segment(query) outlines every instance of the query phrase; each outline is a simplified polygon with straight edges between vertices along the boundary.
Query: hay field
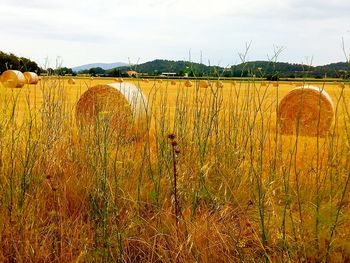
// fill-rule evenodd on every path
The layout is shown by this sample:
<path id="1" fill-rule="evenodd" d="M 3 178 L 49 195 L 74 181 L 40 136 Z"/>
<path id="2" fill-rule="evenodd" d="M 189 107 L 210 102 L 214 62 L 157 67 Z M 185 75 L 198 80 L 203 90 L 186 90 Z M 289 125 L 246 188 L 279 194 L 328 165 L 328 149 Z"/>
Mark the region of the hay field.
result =
<path id="1" fill-rule="evenodd" d="M 115 133 L 103 119 L 90 129 L 79 126 L 76 121 L 75 106 L 81 95 L 91 86 L 112 83 L 115 79 L 95 78 L 77 78 L 74 85 L 68 83 L 68 78 L 43 78 L 37 85 L 26 85 L 21 89 L 8 89 L 0 85 L 0 261 L 44 262 L 48 261 L 67 262 L 266 262 L 315 261 L 344 262 L 350 259 L 350 199 L 349 194 L 350 162 L 350 86 L 322 82 L 311 84 L 324 88 L 334 101 L 335 117 L 331 128 L 325 138 L 279 134 L 276 114 L 279 101 L 296 86 L 287 82 L 276 85 L 254 81 L 223 81 L 222 88 L 213 81 L 211 87 L 199 89 L 199 81 L 192 81 L 192 87 L 186 87 L 185 80 L 176 80 L 176 86 L 169 81 L 127 79 L 123 81 L 137 84 L 148 98 L 148 134 L 130 142 Z"/>

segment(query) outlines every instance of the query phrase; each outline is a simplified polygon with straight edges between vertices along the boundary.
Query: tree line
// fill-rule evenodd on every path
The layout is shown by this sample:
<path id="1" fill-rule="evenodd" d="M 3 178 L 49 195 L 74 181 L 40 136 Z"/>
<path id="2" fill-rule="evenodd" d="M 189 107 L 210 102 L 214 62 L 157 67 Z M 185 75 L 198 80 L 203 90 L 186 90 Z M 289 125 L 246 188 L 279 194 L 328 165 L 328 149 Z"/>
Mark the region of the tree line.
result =
<path id="1" fill-rule="evenodd" d="M 85 74 L 114 77 L 120 77 L 127 76 L 127 70 L 134 70 L 138 72 L 142 75 L 154 76 L 158 76 L 165 72 L 171 72 L 176 74 L 176 76 L 203 77 L 249 77 L 264 78 L 270 80 L 275 80 L 281 78 L 336 78 L 349 79 L 350 75 L 350 67 L 349 63 L 342 62 L 321 66 L 314 66 L 281 62 L 257 61 L 243 63 L 228 67 L 212 66 L 184 61 L 155 60 L 141 64 L 128 67 L 120 67 L 108 70 L 105 70 L 99 67 L 85 70 L 78 72 Z"/>
<path id="2" fill-rule="evenodd" d="M 19 57 L 11 53 L 7 53 L 0 51 L 0 74 L 5 71 L 11 69 L 18 70 L 23 72 L 28 71 L 35 72 L 39 74 L 44 71 L 37 65 L 37 63 L 27 58 L 21 57 Z"/>
<path id="3" fill-rule="evenodd" d="M 39 74 L 43 73 L 51 75 L 66 75 L 87 74 L 91 76 L 124 77 L 128 76 L 127 71 L 132 70 L 137 71 L 142 76 L 159 76 L 166 72 L 174 73 L 178 76 L 199 77 L 249 77 L 264 78 L 270 80 L 276 80 L 280 78 L 302 78 L 306 77 L 311 78 L 333 78 L 350 79 L 350 64 L 345 62 L 334 63 L 322 66 L 314 66 L 281 62 L 257 61 L 242 63 L 228 67 L 206 65 L 204 64 L 185 61 L 156 60 L 137 65 L 120 67 L 107 70 L 97 67 L 75 72 L 70 68 L 64 67 L 43 69 L 38 66 L 36 62 L 24 57 L 18 57 L 12 53 L 8 54 L 0 51 L 0 74 L 6 70 L 10 69 L 14 69 L 22 71 L 31 71 Z"/>

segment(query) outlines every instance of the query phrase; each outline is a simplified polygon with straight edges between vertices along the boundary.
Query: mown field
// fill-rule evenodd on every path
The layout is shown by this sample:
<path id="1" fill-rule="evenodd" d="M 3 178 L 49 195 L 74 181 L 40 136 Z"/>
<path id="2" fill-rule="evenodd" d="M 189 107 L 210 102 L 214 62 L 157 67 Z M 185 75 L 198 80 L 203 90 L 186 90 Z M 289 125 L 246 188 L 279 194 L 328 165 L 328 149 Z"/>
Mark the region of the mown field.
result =
<path id="1" fill-rule="evenodd" d="M 324 88 L 333 99 L 335 116 L 331 129 L 325 138 L 280 135 L 276 115 L 278 103 L 293 87 L 304 83 L 244 81 L 224 81 L 224 88 L 217 88 L 214 80 L 212 87 L 201 89 L 195 80 L 192 87 L 184 87 L 184 80 L 176 80 L 176 86 L 168 81 L 128 79 L 123 81 L 137 84 L 148 98 L 148 132 L 140 138 L 126 140 L 103 123 L 94 129 L 84 129 L 75 120 L 75 106 L 82 93 L 93 85 L 113 83 L 114 79 L 100 78 L 78 78 L 75 85 L 68 85 L 67 78 L 46 77 L 36 85 L 27 85 L 21 89 L 8 89 L 0 85 L 0 261 L 5 262 L 321 262 L 350 262 L 350 126 L 350 83 L 319 82 L 311 84 Z"/>

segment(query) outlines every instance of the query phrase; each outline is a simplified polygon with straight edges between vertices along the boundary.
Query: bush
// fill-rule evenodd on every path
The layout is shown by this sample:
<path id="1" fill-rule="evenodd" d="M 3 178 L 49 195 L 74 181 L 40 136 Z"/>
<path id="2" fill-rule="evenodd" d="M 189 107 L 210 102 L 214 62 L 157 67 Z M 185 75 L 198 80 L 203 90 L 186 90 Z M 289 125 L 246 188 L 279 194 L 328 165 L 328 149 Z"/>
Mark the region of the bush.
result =
<path id="1" fill-rule="evenodd" d="M 279 80 L 279 76 L 275 75 L 267 75 L 266 78 L 266 80 L 271 81 L 278 81 Z"/>

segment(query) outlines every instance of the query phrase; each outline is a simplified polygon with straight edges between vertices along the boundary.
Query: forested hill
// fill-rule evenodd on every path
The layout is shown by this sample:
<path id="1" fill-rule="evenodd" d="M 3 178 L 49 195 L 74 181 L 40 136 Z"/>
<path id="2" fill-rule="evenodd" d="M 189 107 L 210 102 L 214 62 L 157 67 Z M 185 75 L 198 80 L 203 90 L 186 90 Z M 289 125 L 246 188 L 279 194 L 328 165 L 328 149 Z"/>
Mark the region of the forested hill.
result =
<path id="1" fill-rule="evenodd" d="M 202 64 L 183 61 L 156 60 L 128 67 L 121 67 L 117 68 L 119 73 L 125 72 L 128 70 L 135 70 L 135 71 L 153 76 L 159 75 L 165 72 L 173 72 L 182 77 L 186 73 L 190 76 L 204 76 L 245 77 L 249 76 L 264 77 L 269 77 L 273 76 L 294 78 L 295 77 L 307 77 L 322 78 L 326 77 L 349 78 L 350 68 L 350 63 L 340 62 L 322 66 L 311 66 L 300 64 L 296 64 L 281 62 L 255 61 L 243 63 L 226 68 L 218 66 L 209 66 Z"/>
<path id="2" fill-rule="evenodd" d="M 274 63 L 265 61 L 256 61 L 244 63 L 231 67 L 232 74 L 236 76 L 239 74 L 245 75 L 243 76 L 250 75 L 262 76 L 271 75 L 276 75 L 280 77 L 307 77 L 322 78 L 326 77 L 345 78 L 349 78 L 350 68 L 350 64 L 344 62 L 334 63 L 322 66 L 312 66 L 308 65 L 279 62 Z"/>
<path id="3" fill-rule="evenodd" d="M 162 60 L 158 59 L 156 60 L 137 65 L 132 66 L 132 68 L 138 72 L 146 73 L 150 75 L 155 75 L 160 74 L 164 72 L 170 72 L 177 73 L 177 75 L 183 75 L 190 72 L 193 70 L 197 72 L 197 73 L 206 74 L 206 75 L 212 73 L 213 67 L 198 63 L 192 63 L 185 61 L 178 61 Z M 126 70 L 130 68 L 130 67 L 119 67 L 120 70 Z"/>
<path id="4" fill-rule="evenodd" d="M 0 51 L 0 74 L 5 71 L 9 69 L 14 69 L 19 70 L 23 72 L 25 71 L 29 71 L 38 73 L 42 72 L 42 70 L 37 64 L 37 63 L 27 58 L 22 57 L 18 57 L 15 55 L 10 53 L 10 54 Z"/>

